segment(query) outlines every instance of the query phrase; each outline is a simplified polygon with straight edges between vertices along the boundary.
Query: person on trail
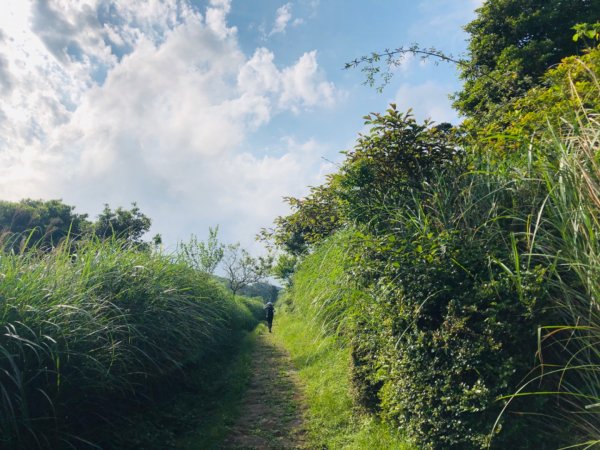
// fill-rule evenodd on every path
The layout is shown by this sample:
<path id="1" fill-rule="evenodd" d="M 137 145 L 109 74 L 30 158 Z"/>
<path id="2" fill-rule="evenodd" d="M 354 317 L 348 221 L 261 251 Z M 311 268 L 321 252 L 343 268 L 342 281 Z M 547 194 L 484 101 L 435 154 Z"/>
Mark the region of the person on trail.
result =
<path id="1" fill-rule="evenodd" d="M 272 326 L 274 315 L 274 308 L 273 303 L 269 302 L 265 305 L 266 316 L 269 332 L 271 333 Z"/>

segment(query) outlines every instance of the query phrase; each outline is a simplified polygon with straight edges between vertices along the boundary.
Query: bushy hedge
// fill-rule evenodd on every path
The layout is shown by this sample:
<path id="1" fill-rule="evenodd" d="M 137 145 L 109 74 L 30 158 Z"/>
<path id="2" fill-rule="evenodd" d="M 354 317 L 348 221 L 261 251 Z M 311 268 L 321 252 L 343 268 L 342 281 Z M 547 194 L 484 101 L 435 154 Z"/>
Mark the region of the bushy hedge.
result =
<path id="1" fill-rule="evenodd" d="M 600 190 L 598 101 L 600 93 L 598 48 L 579 59 L 570 58 L 548 73 L 549 85 L 536 88 L 512 104 L 522 109 L 505 111 L 496 125 L 518 135 L 516 139 L 491 141 L 475 134 L 464 140 L 461 131 L 428 123 L 417 124 L 410 114 L 399 114 L 394 104 L 384 113 L 367 116 L 370 132 L 362 134 L 337 173 L 329 176 L 325 185 L 312 189 L 308 198 L 291 202 L 295 212 L 278 220 L 275 241 L 289 250 L 286 241 L 309 243 L 312 249 L 292 282 L 312 286 L 307 277 L 330 273 L 330 277 L 314 279 L 311 303 L 299 302 L 297 306 L 323 323 L 326 331 L 350 337 L 353 359 L 352 377 L 359 403 L 415 437 L 420 448 L 555 448 L 561 444 L 600 443 L 597 377 L 600 359 L 596 344 L 600 328 L 598 300 Z M 336 220 L 328 227 L 310 225 L 325 221 L 333 204 Z"/>
<path id="2" fill-rule="evenodd" d="M 316 321 L 327 334 L 336 334 L 351 347 L 353 361 L 351 375 L 356 401 L 369 411 L 378 414 L 413 438 L 420 448 L 486 448 L 492 433 L 493 424 L 505 403 L 496 401 L 498 396 L 511 394 L 533 366 L 540 295 L 542 273 L 527 275 L 524 281 L 527 293 L 521 298 L 512 279 L 498 266 L 494 268 L 487 265 L 485 251 L 473 240 L 427 234 L 411 244 L 412 251 L 389 236 L 377 243 L 363 233 L 346 231 L 331 237 L 306 258 L 298 271 L 289 295 L 296 313 Z M 493 448 L 504 448 L 512 442 L 527 448 L 529 444 L 544 448 L 539 433 L 523 433 L 531 424 L 521 418 L 507 422 L 493 442 Z M 458 264 L 458 260 L 470 267 L 469 275 Z M 376 260 L 378 276 L 369 274 Z M 405 233 L 414 237 L 419 230 L 409 229 Z M 527 405 L 528 412 L 534 411 L 536 405 Z"/>
<path id="3" fill-rule="evenodd" d="M 510 234 L 496 218 L 498 212 L 514 207 L 511 201 L 503 203 L 505 182 L 488 173 L 486 177 L 488 194 L 477 198 L 481 209 L 487 203 L 490 220 L 484 220 L 474 227 L 460 220 L 461 214 L 477 214 L 461 205 L 476 180 L 465 178 L 446 188 L 455 192 L 445 192 L 445 202 L 435 200 L 435 188 L 415 205 L 406 204 L 389 219 L 394 224 L 390 232 L 383 235 L 359 234 L 359 244 L 355 245 L 362 264 L 354 269 L 373 301 L 362 306 L 362 320 L 357 327 L 353 338 L 358 383 L 368 387 L 362 400 L 365 405 L 375 405 L 382 415 L 417 439 L 423 448 L 486 448 L 492 436 L 493 425 L 504 404 L 497 398 L 513 393 L 534 365 L 537 327 L 546 318 L 548 301 L 544 285 L 545 268 L 539 266 L 528 271 L 514 260 Z M 525 433 L 531 424 L 525 416 L 513 421 L 507 413 L 492 443 L 492 448 L 506 448 L 511 445 L 544 447 L 539 433 Z M 537 404 L 521 405 L 528 412 L 540 412 Z"/>
<path id="4" fill-rule="evenodd" d="M 75 252 L 58 250 L 48 254 L 0 255 L 0 417 L 0 448 L 66 447 L 83 444 L 81 439 L 91 435 L 96 424 L 114 422 L 131 407 L 145 402 L 155 394 L 175 388 L 187 365 L 205 362 L 241 329 L 251 329 L 257 321 L 244 302 L 234 300 L 220 284 L 184 265 L 172 263 L 166 256 L 124 248 L 123 243 L 82 243 Z"/>

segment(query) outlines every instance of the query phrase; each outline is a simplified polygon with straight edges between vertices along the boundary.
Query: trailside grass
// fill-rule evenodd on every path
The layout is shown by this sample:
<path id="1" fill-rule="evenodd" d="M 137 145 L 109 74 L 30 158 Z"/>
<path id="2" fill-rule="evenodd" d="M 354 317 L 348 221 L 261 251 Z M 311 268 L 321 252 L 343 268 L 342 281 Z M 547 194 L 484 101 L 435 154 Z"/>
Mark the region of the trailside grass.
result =
<path id="1" fill-rule="evenodd" d="M 139 411 L 120 426 L 122 434 L 111 437 L 110 448 L 160 450 L 167 448 L 182 449 L 219 449 L 240 413 L 240 404 L 251 377 L 252 355 L 256 343 L 257 329 L 253 332 L 238 331 L 239 336 L 232 340 L 231 344 L 212 358 L 210 365 L 199 365 L 189 370 L 179 391 Z"/>
<path id="2" fill-rule="evenodd" d="M 96 448 L 96 442 L 110 440 L 110 435 L 135 412 L 180 391 L 191 370 L 211 366 L 214 361 L 229 356 L 236 337 L 243 330 L 252 330 L 258 321 L 253 311 L 261 309 L 249 299 L 235 298 L 208 275 L 198 272 L 183 264 L 175 263 L 167 256 L 129 247 L 121 242 L 93 242 L 80 243 L 74 251 L 68 244 L 49 253 L 32 251 L 22 254 L 0 253 L 0 377 L 0 447 L 16 449 L 57 448 Z M 210 377 L 204 373 L 196 382 L 210 386 Z"/>
<path id="3" fill-rule="evenodd" d="M 324 334 L 320 326 L 303 316 L 280 308 L 273 329 L 275 339 L 289 351 L 294 365 L 297 369 L 303 386 L 307 408 L 306 427 L 309 434 L 309 448 L 370 450 L 377 449 L 387 449 L 408 450 L 413 448 L 405 437 L 371 415 L 363 413 L 354 405 L 350 393 L 350 350 L 333 336 Z"/>

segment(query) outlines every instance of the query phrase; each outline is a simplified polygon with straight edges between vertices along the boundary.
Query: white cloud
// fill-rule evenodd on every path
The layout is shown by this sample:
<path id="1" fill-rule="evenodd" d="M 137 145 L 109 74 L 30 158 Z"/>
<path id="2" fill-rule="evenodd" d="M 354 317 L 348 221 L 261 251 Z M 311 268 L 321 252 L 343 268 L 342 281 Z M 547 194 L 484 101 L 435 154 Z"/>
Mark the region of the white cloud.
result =
<path id="1" fill-rule="evenodd" d="M 13 200 L 27 196 L 39 198 L 62 198 L 83 212 L 98 213 L 103 203 L 126 206 L 133 200 L 154 220 L 154 230 L 162 232 L 168 243 L 195 233 L 202 236 L 208 226 L 220 223 L 224 239 L 252 242 L 253 234 L 286 210 L 280 197 L 300 194 L 304 186 L 318 182 L 314 175 L 326 170 L 319 156 L 325 152 L 316 142 L 283 141 L 277 157 L 245 149 L 244 142 L 253 131 L 269 122 L 275 114 L 333 105 L 338 92 L 319 69 L 316 52 L 306 53 L 290 66 L 277 68 L 273 52 L 260 47 L 249 60 L 240 50 L 235 28 L 228 25 L 229 0 L 212 0 L 203 15 L 181 0 L 148 0 L 142 9 L 136 0 L 114 2 L 109 9 L 106 0 L 38 2 L 24 8 L 22 2 L 15 0 L 12 10 L 13 29 L 0 19 L 0 25 L 6 36 L 0 40 L 0 79 L 4 87 L 0 92 L 0 198 Z M 28 27 L 34 17 L 35 27 Z"/>
<path id="2" fill-rule="evenodd" d="M 297 112 L 303 109 L 321 106 L 332 106 L 335 102 L 336 98 L 339 94 L 332 83 L 326 81 L 323 75 L 319 70 L 316 51 L 305 53 L 293 65 L 280 70 L 274 65 L 274 54 L 265 48 L 259 48 L 248 62 L 241 69 L 238 76 L 238 84 L 243 92 L 255 94 L 260 92 L 274 94 L 274 98 L 279 109 Z"/>
<path id="3" fill-rule="evenodd" d="M 397 104 L 399 110 L 405 110 L 412 109 L 414 115 L 417 120 L 422 121 L 426 119 L 431 119 L 437 123 L 447 122 L 454 123 L 458 122 L 457 112 L 452 109 L 451 102 L 448 96 L 453 93 L 452 86 L 444 85 L 432 81 L 428 81 L 420 84 L 402 84 L 397 91 L 393 102 Z"/>
<path id="4" fill-rule="evenodd" d="M 287 3 L 277 9 L 276 14 L 275 22 L 270 34 L 271 35 L 278 33 L 282 33 L 285 32 L 287 25 L 291 21 L 292 17 L 291 8 L 292 10 L 292 3 Z"/>
<path id="5" fill-rule="evenodd" d="M 303 55 L 295 65 L 284 69 L 282 75 L 283 87 L 283 91 L 279 102 L 280 106 L 297 111 L 301 108 L 312 107 L 322 105 L 332 105 L 335 101 L 336 93 L 333 83 L 325 81 L 319 71 L 316 59 L 316 51 L 312 51 Z"/>
<path id="6" fill-rule="evenodd" d="M 211 0 L 210 3 L 211 7 L 207 8 L 206 15 L 206 22 L 208 26 L 219 38 L 224 39 L 236 33 L 236 27 L 227 27 L 226 17 L 231 8 L 231 0 Z"/>

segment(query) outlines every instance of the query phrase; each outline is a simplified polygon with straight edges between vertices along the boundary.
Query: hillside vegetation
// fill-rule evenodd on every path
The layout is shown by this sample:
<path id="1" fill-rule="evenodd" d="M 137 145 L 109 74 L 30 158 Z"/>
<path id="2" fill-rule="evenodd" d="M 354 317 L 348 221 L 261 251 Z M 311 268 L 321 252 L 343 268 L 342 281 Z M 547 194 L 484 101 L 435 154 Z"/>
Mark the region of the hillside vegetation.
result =
<path id="1" fill-rule="evenodd" d="M 262 312 L 262 301 L 234 297 L 208 274 L 197 271 L 168 257 L 115 240 L 89 240 L 78 242 L 75 253 L 68 241 L 51 252 L 0 253 L 0 324 L 2 331 L 0 342 L 0 447 L 14 449 L 89 447 L 100 440 L 108 443 L 116 425 L 142 405 L 175 392 L 187 373 L 199 365 L 210 365 L 243 330 L 252 330 Z"/>
<path id="2" fill-rule="evenodd" d="M 365 118 L 369 131 L 360 136 L 338 171 L 303 199 L 289 199 L 294 213 L 277 219 L 271 240 L 300 261 L 288 290 L 289 307 L 294 317 L 317 325 L 323 336 L 330 336 L 352 355 L 351 375 L 354 404 L 405 432 L 418 448 L 554 448 L 571 445 L 591 446 L 600 443 L 599 386 L 600 354 L 596 347 L 600 326 L 598 295 L 600 264 L 600 173 L 599 148 L 600 48 L 595 47 L 578 57 L 566 58 L 523 95 L 509 99 L 479 126 L 475 116 L 461 128 L 417 122 L 410 113 L 400 113 L 393 104 L 384 114 L 372 114 Z"/>
<path id="3" fill-rule="evenodd" d="M 309 448 L 351 449 L 355 450 L 388 449 L 408 450 L 413 448 L 404 434 L 389 427 L 357 405 L 352 396 L 352 375 L 349 370 L 352 365 L 352 357 L 349 344 L 350 336 L 344 332 L 351 330 L 347 326 L 352 319 L 352 305 L 358 303 L 363 294 L 352 287 L 353 283 L 344 274 L 344 269 L 348 266 L 350 254 L 346 244 L 348 235 L 340 232 L 323 244 L 304 260 L 295 275 L 293 285 L 278 301 L 278 310 L 273 337 L 282 341 L 290 353 L 304 385 L 308 408 L 306 423 L 309 434 Z"/>

